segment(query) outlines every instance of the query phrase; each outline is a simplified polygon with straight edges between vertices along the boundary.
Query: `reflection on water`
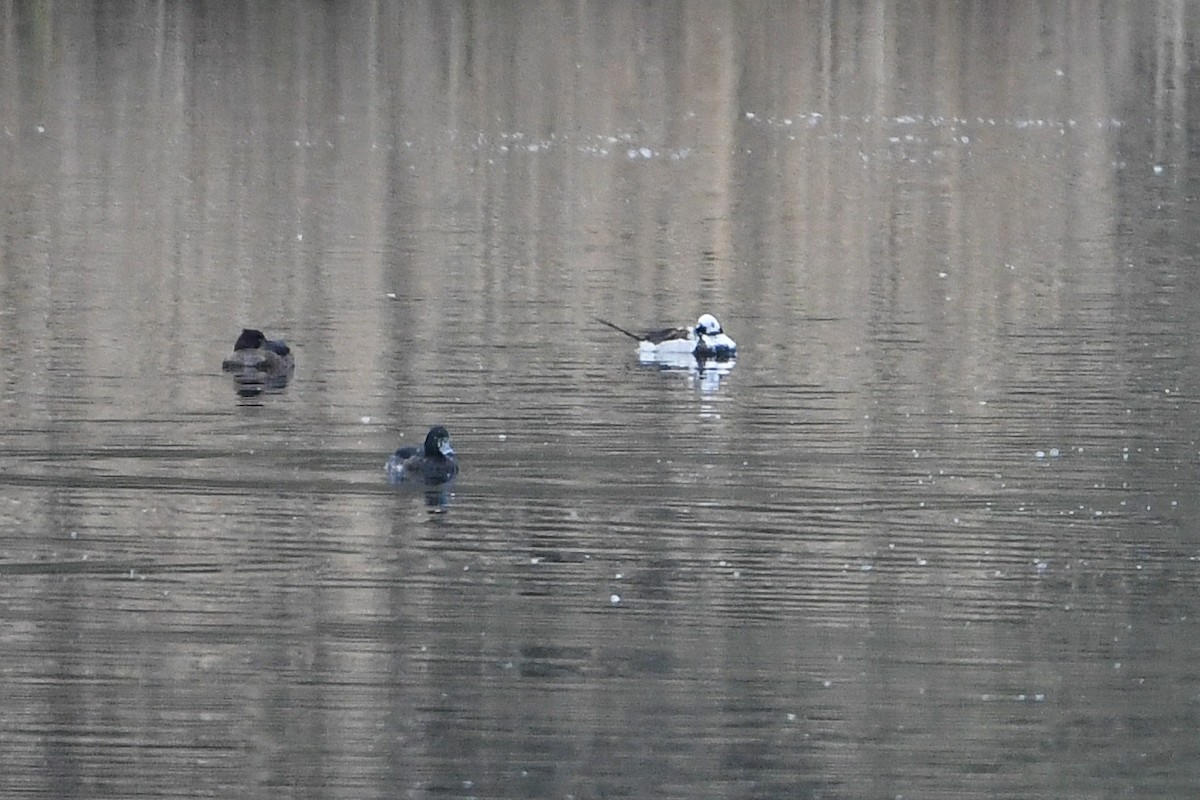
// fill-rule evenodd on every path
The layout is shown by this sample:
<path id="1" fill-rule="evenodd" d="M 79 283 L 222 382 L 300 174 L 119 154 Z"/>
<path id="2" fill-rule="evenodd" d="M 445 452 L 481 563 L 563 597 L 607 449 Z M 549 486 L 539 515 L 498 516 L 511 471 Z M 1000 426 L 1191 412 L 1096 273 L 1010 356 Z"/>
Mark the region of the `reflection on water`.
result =
<path id="1" fill-rule="evenodd" d="M 224 370 L 231 375 L 236 392 L 239 397 L 248 398 L 256 397 L 266 392 L 277 392 L 286 388 L 294 373 L 294 365 L 290 365 L 282 370 L 262 370 L 256 367 L 242 367 L 228 368 Z"/>
<path id="2" fill-rule="evenodd" d="M 705 394 L 719 391 L 722 378 L 730 374 L 736 364 L 736 357 L 698 357 L 690 353 L 652 352 L 638 352 L 638 362 L 644 366 L 664 371 L 686 374 L 691 382 L 698 386 Z"/>
<path id="3" fill-rule="evenodd" d="M 0 12 L 0 393 L 7 412 L 0 434 L 0 693 L 5 697 L 0 795 L 42 797 L 313 794 L 354 797 L 1190 797 L 1200 785 L 1200 747 L 1195 736 L 1197 445 L 1195 186 L 1188 87 L 1195 22 L 1185 2 L 1160 2 L 1149 15 L 1118 4 L 945 5 L 919 13 L 905 4 L 475 4 L 5 5 Z M 737 363 L 645 358 L 592 320 L 687 320 L 711 308 L 739 343 Z M 286 335 L 301 368 L 247 403 L 218 368 L 243 320 Z M 450 427 L 464 468 L 454 484 L 397 491 L 378 466 L 433 419 Z"/>

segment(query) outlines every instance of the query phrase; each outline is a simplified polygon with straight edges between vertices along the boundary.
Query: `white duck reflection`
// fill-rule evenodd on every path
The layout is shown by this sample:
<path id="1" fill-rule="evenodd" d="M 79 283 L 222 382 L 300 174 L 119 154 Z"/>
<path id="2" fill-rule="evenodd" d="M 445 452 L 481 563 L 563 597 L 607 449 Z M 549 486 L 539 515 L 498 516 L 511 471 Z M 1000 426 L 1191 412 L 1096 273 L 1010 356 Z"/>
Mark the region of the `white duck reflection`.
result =
<path id="1" fill-rule="evenodd" d="M 653 367 L 662 371 L 687 373 L 704 393 L 712 393 L 719 390 L 722 378 L 730 373 L 736 364 L 736 359 L 732 357 L 717 358 L 713 357 L 697 357 L 690 353 L 668 352 L 648 352 L 639 350 L 639 363 L 645 367 Z"/>

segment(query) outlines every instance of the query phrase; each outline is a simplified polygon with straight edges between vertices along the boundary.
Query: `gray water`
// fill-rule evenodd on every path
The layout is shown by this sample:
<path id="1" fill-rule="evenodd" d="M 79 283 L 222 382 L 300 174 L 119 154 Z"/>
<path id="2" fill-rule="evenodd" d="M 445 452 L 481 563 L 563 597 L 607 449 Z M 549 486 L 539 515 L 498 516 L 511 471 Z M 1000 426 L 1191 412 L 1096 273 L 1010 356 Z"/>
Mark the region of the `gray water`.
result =
<path id="1" fill-rule="evenodd" d="M 3 797 L 972 798 L 1188 798 L 1200 793 L 1200 558 L 1197 208 L 1196 5 L 1120 3 L 61 3 L 7 1 L 0 4 L 0 789 Z M 632 342 L 593 321 L 600 316 L 635 329 L 687 323 L 713 312 L 740 345 L 736 364 L 717 370 L 640 363 Z M 384 478 L 383 460 L 439 422 L 449 427 L 463 468 L 443 510 Z M 219 367 L 243 325 L 287 339 L 298 365 L 287 387 L 244 398 Z"/>

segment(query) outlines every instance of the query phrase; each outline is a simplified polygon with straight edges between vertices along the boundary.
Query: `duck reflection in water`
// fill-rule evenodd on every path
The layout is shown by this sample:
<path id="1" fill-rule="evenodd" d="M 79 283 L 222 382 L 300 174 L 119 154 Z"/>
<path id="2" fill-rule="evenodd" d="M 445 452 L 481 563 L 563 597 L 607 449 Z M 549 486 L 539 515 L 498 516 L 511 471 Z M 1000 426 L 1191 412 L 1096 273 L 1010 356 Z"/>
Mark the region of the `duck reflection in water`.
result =
<path id="1" fill-rule="evenodd" d="M 695 356 L 690 354 L 670 353 L 649 353 L 639 352 L 639 364 L 644 367 L 657 369 L 664 372 L 678 372 L 688 374 L 699 386 L 702 392 L 711 393 L 719 390 L 721 379 L 732 371 L 736 363 L 736 358 L 729 356 L 719 358 Z"/>
<path id="2" fill-rule="evenodd" d="M 408 446 L 399 448 L 388 458 L 385 468 L 389 481 L 395 485 L 404 484 L 420 486 L 424 489 L 426 504 L 434 511 L 445 511 L 449 504 L 450 490 L 459 468 L 448 430 L 439 424 L 430 429 L 421 448 Z"/>
<path id="3" fill-rule="evenodd" d="M 222 369 L 233 376 L 237 393 L 243 397 L 253 397 L 271 390 L 277 391 L 286 387 L 294 372 L 295 367 L 293 354 L 287 344 L 281 340 L 268 340 L 260 329 L 243 329 L 234 346 L 233 353 L 222 362 Z"/>

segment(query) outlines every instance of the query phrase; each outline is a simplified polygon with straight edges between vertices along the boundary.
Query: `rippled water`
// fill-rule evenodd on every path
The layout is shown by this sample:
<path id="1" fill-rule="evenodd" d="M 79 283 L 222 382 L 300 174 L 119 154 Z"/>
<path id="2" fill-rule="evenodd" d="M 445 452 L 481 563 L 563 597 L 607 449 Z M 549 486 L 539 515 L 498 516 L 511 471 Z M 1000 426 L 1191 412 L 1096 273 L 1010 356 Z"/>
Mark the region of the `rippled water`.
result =
<path id="1" fill-rule="evenodd" d="M 1187 133 L 1197 122 L 1186 91 L 1196 19 L 1185 2 L 1137 15 L 1121 4 L 910 7 L 903 4 L 787 4 L 752 10 L 720 4 L 340 4 L 100 7 L 0 5 L 0 643 L 0 793 L 5 796 L 1013 798 L 1190 797 L 1200 789 L 1197 546 L 1196 180 Z M 641 363 L 630 341 L 593 321 L 600 316 L 634 328 L 687 323 L 709 310 L 740 344 L 737 362 L 720 370 Z M 449 426 L 463 468 L 444 513 L 384 479 L 384 458 L 437 423 Z M 244 324 L 288 339 L 298 364 L 287 387 L 244 398 L 219 365 Z"/>

